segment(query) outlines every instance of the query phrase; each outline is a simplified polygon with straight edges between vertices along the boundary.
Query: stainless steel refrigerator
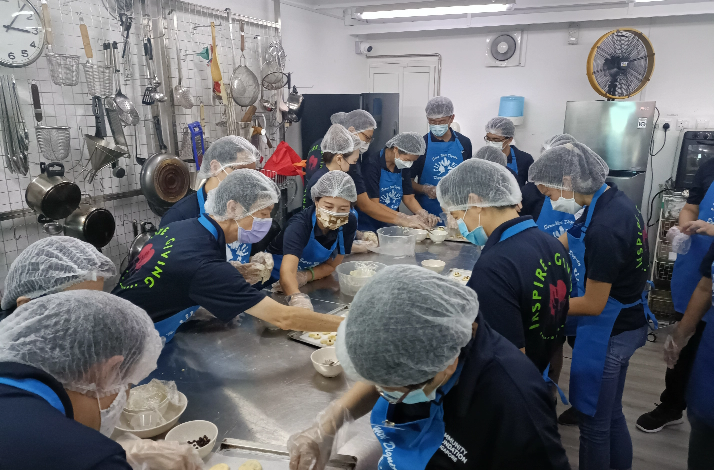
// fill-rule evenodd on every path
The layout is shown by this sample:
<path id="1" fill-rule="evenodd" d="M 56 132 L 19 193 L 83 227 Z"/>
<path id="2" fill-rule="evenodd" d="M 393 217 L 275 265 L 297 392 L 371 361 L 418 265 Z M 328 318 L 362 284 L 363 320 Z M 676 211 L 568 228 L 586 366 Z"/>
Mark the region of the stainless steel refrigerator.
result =
<path id="1" fill-rule="evenodd" d="M 589 147 L 604 159 L 610 170 L 607 181 L 613 182 L 641 209 L 645 185 L 645 177 L 649 156 L 651 139 L 654 127 L 654 114 L 656 102 L 652 101 L 641 102 L 627 101 L 585 101 L 583 102 L 567 102 L 564 128 L 564 132 L 573 135 L 576 139 Z"/>

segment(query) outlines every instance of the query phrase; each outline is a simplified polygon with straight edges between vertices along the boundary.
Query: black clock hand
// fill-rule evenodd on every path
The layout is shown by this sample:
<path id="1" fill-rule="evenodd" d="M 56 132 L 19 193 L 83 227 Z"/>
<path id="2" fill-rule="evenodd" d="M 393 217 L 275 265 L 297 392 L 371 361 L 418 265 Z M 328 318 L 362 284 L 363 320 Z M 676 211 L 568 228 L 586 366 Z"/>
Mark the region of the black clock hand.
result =
<path id="1" fill-rule="evenodd" d="M 26 29 L 14 27 L 10 25 L 2 25 L 5 29 L 6 27 L 6 32 L 10 30 L 12 30 L 33 34 L 29 29 Z"/>
<path id="2" fill-rule="evenodd" d="M 19 13 L 22 12 L 27 5 L 26 3 L 25 3 L 15 15 L 13 19 L 10 24 L 11 25 L 4 25 L 2 26 L 6 28 L 6 32 L 7 32 L 17 19 L 20 16 Z"/>

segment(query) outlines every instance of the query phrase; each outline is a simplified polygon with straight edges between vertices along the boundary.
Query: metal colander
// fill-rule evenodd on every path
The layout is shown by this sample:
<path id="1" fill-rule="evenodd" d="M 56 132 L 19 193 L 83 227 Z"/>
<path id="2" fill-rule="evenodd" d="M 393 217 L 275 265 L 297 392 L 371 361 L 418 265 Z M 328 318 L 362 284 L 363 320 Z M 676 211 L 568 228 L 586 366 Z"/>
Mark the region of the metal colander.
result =
<path id="1" fill-rule="evenodd" d="M 106 66 L 88 63 L 84 63 L 83 66 L 89 95 L 94 96 L 106 97 L 114 93 L 113 92 L 114 70 L 112 66 Z"/>
<path id="2" fill-rule="evenodd" d="M 36 136 L 39 149 L 43 157 L 49 161 L 60 161 L 64 160 L 68 157 L 70 149 L 70 128 L 65 126 L 36 126 Z"/>
<path id="3" fill-rule="evenodd" d="M 76 86 L 79 82 L 79 63 L 80 59 L 78 55 L 74 55 L 47 53 L 46 55 L 50 70 L 51 79 L 54 84 L 62 86 Z"/>

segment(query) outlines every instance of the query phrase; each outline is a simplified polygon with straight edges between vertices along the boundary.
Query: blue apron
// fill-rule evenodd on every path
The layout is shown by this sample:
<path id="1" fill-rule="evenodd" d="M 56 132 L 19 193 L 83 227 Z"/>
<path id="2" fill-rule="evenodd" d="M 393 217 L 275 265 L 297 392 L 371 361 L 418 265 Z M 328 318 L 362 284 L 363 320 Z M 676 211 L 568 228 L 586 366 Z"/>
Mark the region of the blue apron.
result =
<path id="1" fill-rule="evenodd" d="M 457 136 L 454 141 L 445 142 L 438 140 L 432 140 L 432 135 L 430 131 L 427 135 L 428 143 L 423 171 L 419 177 L 419 184 L 426 184 L 436 186 L 443 177 L 444 177 L 459 164 L 463 162 L 463 158 L 462 153 L 464 149 Z M 443 211 L 437 199 L 431 199 L 424 194 L 417 194 L 416 198 L 423 209 L 438 217 Z"/>
<path id="2" fill-rule="evenodd" d="M 337 247 L 340 255 L 345 255 L 343 231 L 343 227 L 338 228 L 338 238 L 329 249 L 322 246 L 322 244 L 315 239 L 316 207 L 312 217 L 312 228 L 310 238 L 302 253 L 298 266 L 298 271 L 302 271 L 320 265 L 329 259 Z M 274 267 L 271 277 L 275 279 L 280 279 L 280 269 L 284 255 L 273 255 Z"/>
<path id="3" fill-rule="evenodd" d="M 380 192 L 379 202 L 383 205 L 393 210 L 398 211 L 403 197 L 402 176 L 402 171 L 398 171 L 394 173 L 382 168 L 379 182 Z M 363 213 L 358 219 L 358 229 L 361 231 L 375 231 L 380 228 L 387 226 L 388 224 L 378 221 Z M 385 152 L 383 148 L 380 154 L 380 163 L 385 157 Z"/>
<path id="4" fill-rule="evenodd" d="M 383 454 L 378 464 L 378 470 L 423 470 L 444 441 L 445 430 L 443 402 L 445 396 L 457 382 L 463 367 L 461 360 L 455 372 L 446 384 L 437 390 L 435 400 L 430 402 L 430 413 L 428 418 L 401 424 L 395 424 L 390 421 L 394 411 L 394 406 L 381 396 L 373 408 L 370 419 L 372 428 L 382 447 Z"/>
<path id="5" fill-rule="evenodd" d="M 165 339 L 165 343 L 168 343 L 173 337 L 178 327 L 192 317 L 193 315 L 200 306 L 196 305 L 187 308 L 165 319 L 154 324 L 155 328 L 159 333 L 161 337 Z M 218 237 L 218 233 L 215 227 L 207 219 L 204 214 L 200 214 L 198 220 L 213 236 L 217 241 Z M 202 193 L 202 191 L 198 191 L 198 193 Z M 201 198 L 199 198 L 200 203 Z"/>
<path id="6" fill-rule="evenodd" d="M 518 174 L 518 169 L 516 156 L 513 147 L 511 146 L 510 150 L 511 158 L 511 162 L 507 163 L 507 167 L 517 174 Z"/>
<path id="7" fill-rule="evenodd" d="M 684 313 L 691 297 L 702 276 L 699 271 L 700 263 L 714 240 L 711 236 L 696 234 L 691 236 L 691 246 L 687 254 L 678 255 L 675 262 L 671 280 L 671 291 L 675 312 Z M 698 219 L 714 224 L 714 183 L 708 189 L 703 199 L 699 205 Z M 708 316 L 714 309 L 710 308 Z"/>
<path id="8" fill-rule="evenodd" d="M 242 244 L 237 241 L 226 245 L 226 261 L 237 261 L 243 264 L 249 263 L 252 244 Z M 205 214 L 205 200 L 203 192 L 203 188 L 200 188 L 196 193 L 198 201 L 199 211 L 200 215 Z"/>
<path id="9" fill-rule="evenodd" d="M 624 304 L 611 297 L 608 298 L 605 308 L 599 316 L 569 316 L 566 325 L 566 334 L 570 333 L 574 327 L 577 339 L 573 350 L 570 377 L 570 400 L 577 410 L 591 417 L 595 415 L 601 387 L 604 368 L 611 333 L 616 320 L 621 310 L 643 304 L 645 315 L 648 321 L 652 321 L 656 329 L 657 323 L 647 303 L 645 290 L 640 299 L 629 304 Z M 568 231 L 568 240 L 571 257 L 575 257 L 582 267 L 582 280 L 576 282 L 584 284 L 585 268 L 584 260 L 585 250 L 584 238 L 596 206 L 597 201 L 608 187 L 604 184 L 596 193 L 589 207 L 585 223 L 580 229 L 580 234 L 577 238 Z M 575 292 L 575 283 L 572 288 Z"/>
<path id="10" fill-rule="evenodd" d="M 4 377 L 0 377 L 0 384 L 7 385 L 38 395 L 46 401 L 53 407 L 66 416 L 65 408 L 57 394 L 48 386 L 38 380 L 31 378 L 19 379 L 15 379 Z"/>
<path id="11" fill-rule="evenodd" d="M 538 227 L 543 231 L 557 238 L 560 236 L 573 226 L 575 219 L 574 215 L 560 211 L 553 210 L 551 199 L 549 197 L 545 197 L 537 222 Z"/>

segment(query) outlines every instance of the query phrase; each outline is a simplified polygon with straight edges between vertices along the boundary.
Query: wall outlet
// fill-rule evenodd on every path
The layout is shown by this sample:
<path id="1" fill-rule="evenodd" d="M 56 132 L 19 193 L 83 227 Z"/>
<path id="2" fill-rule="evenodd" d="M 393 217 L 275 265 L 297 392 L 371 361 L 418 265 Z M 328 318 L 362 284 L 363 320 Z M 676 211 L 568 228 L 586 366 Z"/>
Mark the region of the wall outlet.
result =
<path id="1" fill-rule="evenodd" d="M 707 129 L 709 125 L 709 119 L 699 118 L 701 119 L 696 119 L 696 129 Z"/>
<path id="2" fill-rule="evenodd" d="M 678 119 L 676 124 L 678 132 L 684 129 L 689 128 L 690 124 L 688 119 Z"/>
<path id="3" fill-rule="evenodd" d="M 672 130 L 674 126 L 676 119 L 672 117 L 666 117 L 661 119 L 659 125 L 658 123 L 658 128 L 663 128 L 665 124 L 669 124 L 669 130 Z"/>

